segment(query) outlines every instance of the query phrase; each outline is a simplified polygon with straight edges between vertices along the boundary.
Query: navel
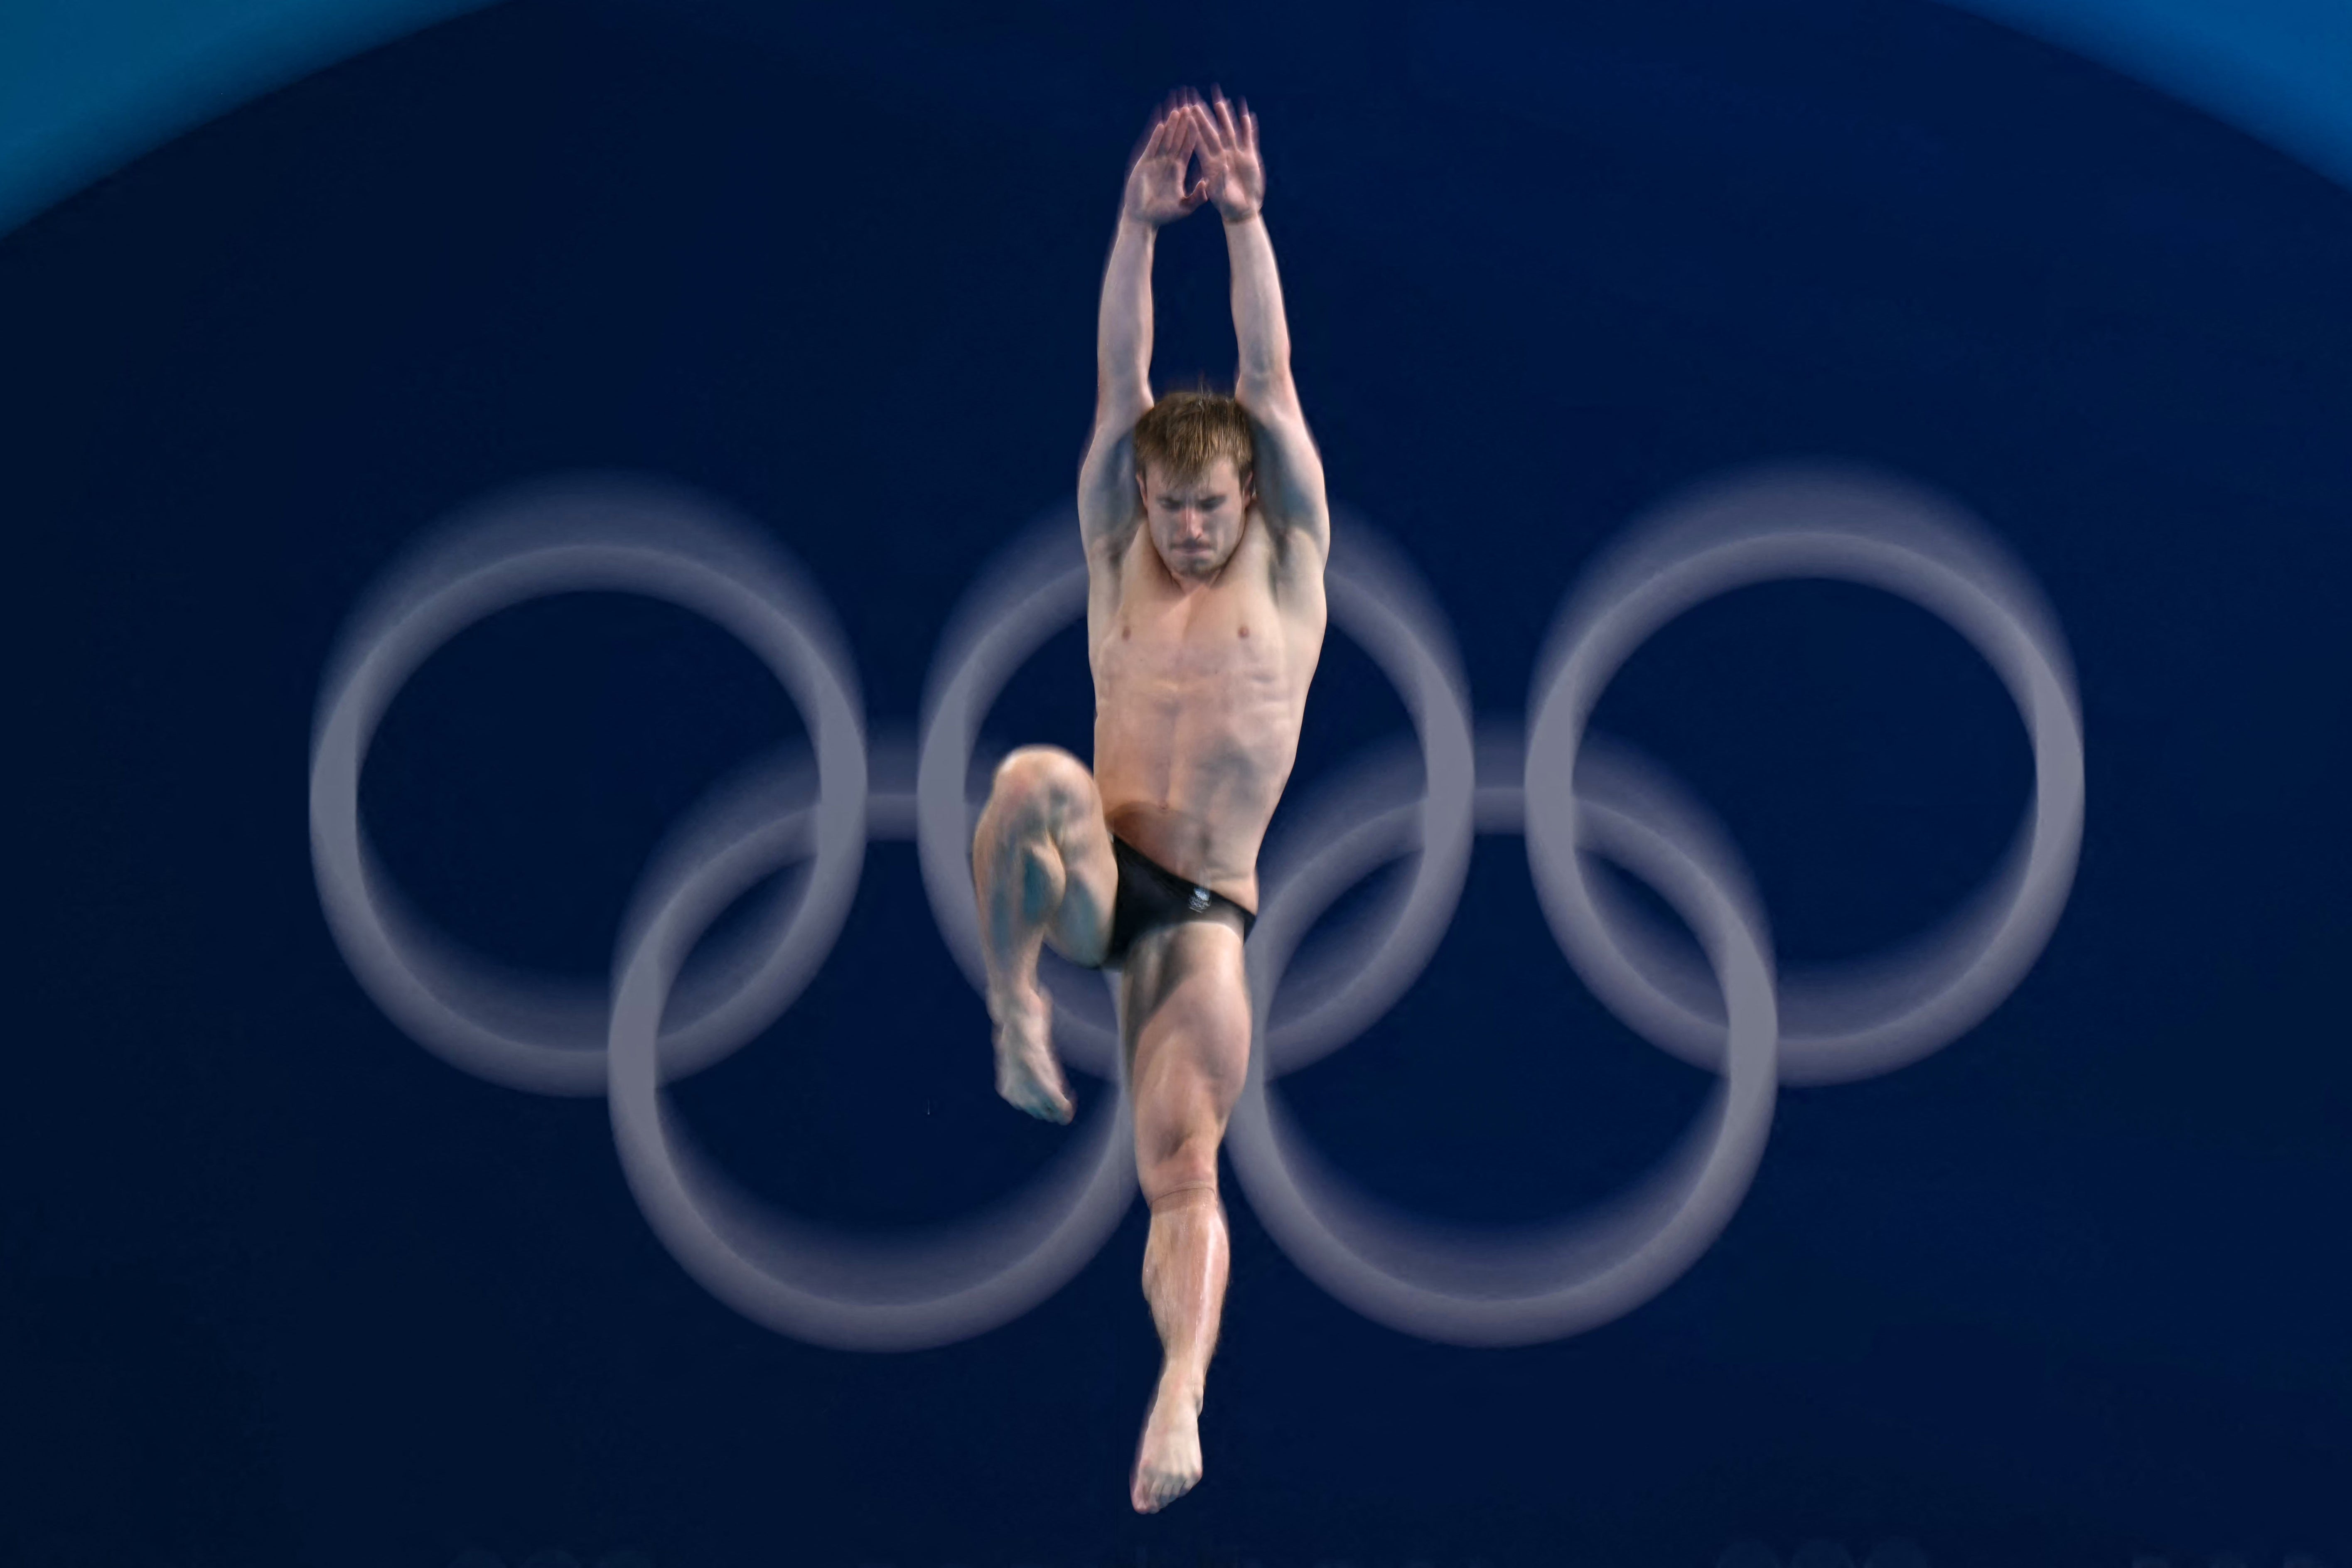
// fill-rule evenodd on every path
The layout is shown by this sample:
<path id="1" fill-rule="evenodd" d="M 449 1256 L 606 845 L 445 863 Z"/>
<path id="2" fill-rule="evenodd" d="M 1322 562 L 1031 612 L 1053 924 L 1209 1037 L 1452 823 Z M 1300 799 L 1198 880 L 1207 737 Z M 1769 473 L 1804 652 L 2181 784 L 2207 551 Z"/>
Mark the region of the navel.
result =
<path id="1" fill-rule="evenodd" d="M 1251 635 L 1247 625 L 1243 625 L 1238 627 L 1238 631 L 1237 635 L 1241 637 L 1246 638 Z"/>
<path id="2" fill-rule="evenodd" d="M 1129 640 L 1131 637 L 1131 627 L 1122 626 L 1121 632 L 1122 640 Z"/>

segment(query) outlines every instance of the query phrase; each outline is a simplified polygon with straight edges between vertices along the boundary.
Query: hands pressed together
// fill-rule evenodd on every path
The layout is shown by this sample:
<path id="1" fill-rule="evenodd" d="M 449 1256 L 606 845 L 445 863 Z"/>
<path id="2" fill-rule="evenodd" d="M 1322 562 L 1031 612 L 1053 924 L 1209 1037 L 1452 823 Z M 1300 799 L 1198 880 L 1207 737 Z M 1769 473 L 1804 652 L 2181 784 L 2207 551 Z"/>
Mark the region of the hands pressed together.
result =
<path id="1" fill-rule="evenodd" d="M 1188 89 L 1174 97 L 1151 128 L 1128 179 L 1122 216 L 1157 227 L 1189 215 L 1205 202 L 1214 205 L 1226 224 L 1243 223 L 1257 215 L 1265 197 L 1265 171 L 1259 153 L 1256 121 L 1244 103 L 1229 103 L 1219 91 L 1208 101 Z M 1185 176 L 1193 158 L 1199 159 L 1200 177 L 1188 187 Z"/>

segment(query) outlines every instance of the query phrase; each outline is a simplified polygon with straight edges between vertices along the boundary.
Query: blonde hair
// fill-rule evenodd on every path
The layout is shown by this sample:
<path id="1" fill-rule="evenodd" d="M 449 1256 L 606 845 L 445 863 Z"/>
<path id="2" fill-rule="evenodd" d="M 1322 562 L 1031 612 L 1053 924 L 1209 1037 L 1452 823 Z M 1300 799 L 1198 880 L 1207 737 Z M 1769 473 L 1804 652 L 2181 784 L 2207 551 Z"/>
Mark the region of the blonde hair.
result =
<path id="1" fill-rule="evenodd" d="M 1203 387 L 1169 392 L 1142 415 L 1133 428 L 1132 437 L 1138 477 L 1144 475 L 1147 464 L 1155 467 L 1167 483 L 1198 479 L 1220 457 L 1232 458 L 1238 482 L 1246 490 L 1254 474 L 1254 433 L 1249 415 L 1234 397 Z"/>

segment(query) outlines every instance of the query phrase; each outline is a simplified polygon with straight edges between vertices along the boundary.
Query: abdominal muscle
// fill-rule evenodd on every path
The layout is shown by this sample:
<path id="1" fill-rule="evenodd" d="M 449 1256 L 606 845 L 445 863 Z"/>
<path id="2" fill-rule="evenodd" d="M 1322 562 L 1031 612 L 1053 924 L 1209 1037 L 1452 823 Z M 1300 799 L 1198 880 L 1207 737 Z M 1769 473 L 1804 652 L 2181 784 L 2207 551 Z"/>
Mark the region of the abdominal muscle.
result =
<path id="1" fill-rule="evenodd" d="M 1137 539 L 1121 565 L 1119 592 L 1104 613 L 1089 617 L 1097 710 L 1093 768 L 1108 830 L 1167 868 L 1255 910 L 1257 905 L 1256 856 L 1295 758 L 1307 688 L 1319 653 L 1321 626 L 1292 626 L 1276 602 L 1265 563 L 1262 528 L 1252 528 L 1216 584 L 1186 589 L 1166 574 L 1147 538 Z"/>

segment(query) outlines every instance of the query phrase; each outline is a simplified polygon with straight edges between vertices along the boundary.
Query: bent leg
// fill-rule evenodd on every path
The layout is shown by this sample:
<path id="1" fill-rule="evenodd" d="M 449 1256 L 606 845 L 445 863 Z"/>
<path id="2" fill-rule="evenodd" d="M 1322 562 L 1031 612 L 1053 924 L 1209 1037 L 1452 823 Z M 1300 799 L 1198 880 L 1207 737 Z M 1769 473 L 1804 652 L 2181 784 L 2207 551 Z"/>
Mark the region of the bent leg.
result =
<path id="1" fill-rule="evenodd" d="M 1205 1396 L 1205 1373 L 1216 1342 L 1229 1268 L 1228 1229 L 1217 1188 L 1217 1152 L 1246 1074 L 1251 1023 L 1239 931 L 1220 922 L 1189 922 L 1151 933 L 1129 958 L 1129 1077 L 1134 1097 L 1139 1177 L 1152 1214 L 1141 1281 L 1163 1346 L 1163 1366 L 1131 1478 L 1131 1500 L 1138 1511 L 1152 1512 L 1191 1489 L 1203 1472 L 1196 1423 Z"/>
<path id="2" fill-rule="evenodd" d="M 1050 1044 L 1050 1005 L 1034 977 L 1041 947 L 1046 941 L 1076 963 L 1099 964 L 1107 945 L 1118 873 L 1093 777 L 1074 756 L 1055 747 L 1018 748 L 1000 764 L 974 835 L 973 864 L 989 1013 L 995 1026 L 999 1092 L 1017 1106 L 1046 1120 L 1070 1121 L 1072 1106 Z"/>

